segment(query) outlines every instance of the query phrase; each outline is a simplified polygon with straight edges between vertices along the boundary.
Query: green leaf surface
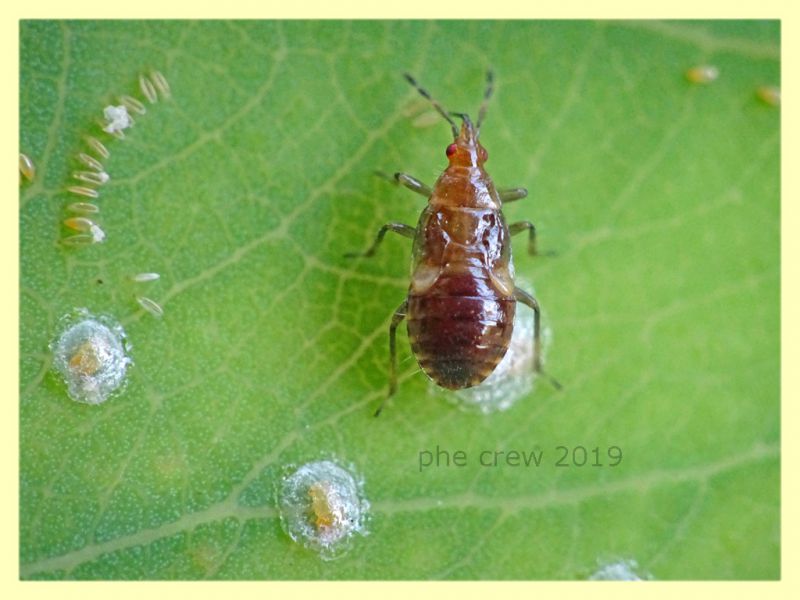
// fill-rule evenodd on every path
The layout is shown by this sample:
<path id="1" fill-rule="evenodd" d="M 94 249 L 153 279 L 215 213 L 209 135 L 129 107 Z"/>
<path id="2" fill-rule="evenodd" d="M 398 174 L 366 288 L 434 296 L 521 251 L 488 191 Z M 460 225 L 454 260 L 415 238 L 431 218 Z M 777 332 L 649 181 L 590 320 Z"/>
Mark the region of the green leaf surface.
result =
<path id="1" fill-rule="evenodd" d="M 23 579 L 584 579 L 608 563 L 632 564 L 639 576 L 660 579 L 774 579 L 779 577 L 779 109 L 755 98 L 758 86 L 779 85 L 780 35 L 778 22 L 23 22 L 21 26 L 21 149 L 39 169 L 34 182 L 21 184 L 20 574 Z M 496 71 L 497 87 L 481 137 L 491 156 L 487 166 L 498 186 L 527 186 L 531 196 L 506 208 L 508 220 L 534 220 L 545 256 L 529 257 L 515 240 L 517 276 L 533 282 L 552 335 L 546 368 L 564 384 L 560 393 L 543 382 L 509 410 L 487 416 L 461 411 L 431 391 L 400 334 L 401 376 L 400 391 L 378 420 L 371 417 L 387 391 L 387 327 L 406 292 L 410 243 L 391 235 L 372 260 L 347 261 L 342 253 L 366 248 L 382 223 L 416 221 L 423 199 L 372 176 L 373 171 L 405 171 L 431 184 L 445 164 L 448 125 L 419 116 L 429 110 L 400 75 L 409 70 L 451 110 L 477 112 L 488 66 Z M 292 541 L 281 529 L 273 490 L 284 469 L 323 457 L 354 466 L 371 505 L 368 530 L 341 559 L 327 561 Z M 110 179 L 97 201 L 107 242 L 76 250 L 59 246 L 74 161 L 105 107 L 123 93 L 142 98 L 137 77 L 154 69 L 167 75 L 174 98 L 149 106 L 123 141 L 108 138 Z M 134 362 L 125 391 L 101 406 L 75 404 L 51 369 L 50 344 L 62 316 L 79 307 L 120 320 L 129 335 Z M 482 451 L 543 451 L 540 467 L 480 466 Z M 466 454 L 467 466 L 419 469 L 419 452 L 437 449 Z M 718 66 L 720 77 L 708 85 L 689 84 L 684 72 L 700 63 Z M 588 465 L 557 467 L 559 446 L 589 450 Z M 160 302 L 166 314 L 157 320 L 136 305 L 138 292 Z M 134 285 L 131 274 L 158 271 L 161 281 Z M 624 452 L 619 466 L 607 466 L 611 445 Z M 590 467 L 596 446 L 606 466 Z"/>

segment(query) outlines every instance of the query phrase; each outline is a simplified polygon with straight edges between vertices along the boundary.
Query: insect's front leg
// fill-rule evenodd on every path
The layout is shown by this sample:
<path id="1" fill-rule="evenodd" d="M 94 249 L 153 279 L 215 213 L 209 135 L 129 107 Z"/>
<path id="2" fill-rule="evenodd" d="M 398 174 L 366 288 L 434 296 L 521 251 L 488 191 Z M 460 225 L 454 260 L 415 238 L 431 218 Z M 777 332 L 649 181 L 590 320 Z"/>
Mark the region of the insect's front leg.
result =
<path id="1" fill-rule="evenodd" d="M 540 307 L 537 300 L 531 295 L 519 288 L 515 287 L 514 292 L 514 298 L 529 307 L 534 311 L 533 355 L 534 372 L 544 375 L 556 389 L 562 389 L 561 384 L 555 379 L 543 372 L 541 362 L 541 352 L 540 321 L 541 315 Z"/>
<path id="2" fill-rule="evenodd" d="M 406 317 L 408 303 L 406 299 L 396 310 L 394 314 L 390 325 L 389 332 L 390 366 L 389 393 L 374 414 L 375 417 L 379 416 L 385 405 L 386 401 L 396 392 L 397 386 L 397 364 L 396 341 L 396 331 L 398 326 Z"/>
<path id="3" fill-rule="evenodd" d="M 414 177 L 404 173 L 400 172 L 395 173 L 392 177 L 380 171 L 376 171 L 376 175 L 377 175 L 391 182 L 405 187 L 427 198 L 431 196 L 433 192 L 432 188 Z"/>
<path id="4" fill-rule="evenodd" d="M 520 188 L 507 188 L 498 190 L 499 197 L 503 203 L 506 203 L 518 200 L 527 197 L 528 193 L 527 189 L 519 187 Z"/>
<path id="5" fill-rule="evenodd" d="M 383 239 L 387 231 L 391 231 L 412 239 L 415 237 L 416 230 L 414 227 L 401 223 L 396 223 L 392 222 L 382 226 L 379 231 L 374 242 L 366 252 L 362 253 L 349 253 L 345 254 L 345 258 L 366 257 L 372 257 Z"/>
<path id="6" fill-rule="evenodd" d="M 433 192 L 432 188 L 415 178 L 407 174 L 400 172 L 394 173 L 394 179 L 401 185 L 427 198 L 431 196 Z"/>

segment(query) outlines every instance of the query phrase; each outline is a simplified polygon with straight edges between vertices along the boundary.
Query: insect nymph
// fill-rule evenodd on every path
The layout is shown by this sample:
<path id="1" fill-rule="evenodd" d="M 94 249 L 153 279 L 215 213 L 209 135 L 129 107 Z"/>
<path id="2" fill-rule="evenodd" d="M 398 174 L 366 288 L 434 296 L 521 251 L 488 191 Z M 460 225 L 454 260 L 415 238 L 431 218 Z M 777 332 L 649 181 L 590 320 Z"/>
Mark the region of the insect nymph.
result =
<path id="1" fill-rule="evenodd" d="M 487 86 L 475 125 L 467 114 L 448 112 L 407 73 L 406 78 L 451 125 L 454 141 L 445 149 L 449 164 L 432 188 L 404 173 L 395 173 L 396 182 L 428 198 L 428 206 L 423 210 L 416 227 L 400 223 L 388 223 L 381 228 L 373 244 L 362 256 L 372 256 L 388 230 L 413 239 L 412 277 L 406 300 L 395 311 L 389 330 L 390 352 L 390 382 L 388 398 L 393 395 L 397 386 L 396 329 L 406 319 L 411 347 L 422 370 L 440 386 L 454 390 L 476 386 L 490 375 L 509 349 L 517 301 L 534 310 L 533 369 L 541 373 L 540 308 L 535 298 L 515 285 L 509 236 L 525 231 L 529 232 L 529 253 L 536 254 L 536 232 L 532 222 L 523 221 L 507 225 L 502 212 L 502 204 L 527 197 L 525 188 L 497 189 L 483 166 L 489 155 L 479 142 L 480 130 L 493 89 L 492 71 L 487 74 Z M 461 119 L 460 129 L 450 115 Z M 383 402 L 375 414 L 381 414 Z"/>

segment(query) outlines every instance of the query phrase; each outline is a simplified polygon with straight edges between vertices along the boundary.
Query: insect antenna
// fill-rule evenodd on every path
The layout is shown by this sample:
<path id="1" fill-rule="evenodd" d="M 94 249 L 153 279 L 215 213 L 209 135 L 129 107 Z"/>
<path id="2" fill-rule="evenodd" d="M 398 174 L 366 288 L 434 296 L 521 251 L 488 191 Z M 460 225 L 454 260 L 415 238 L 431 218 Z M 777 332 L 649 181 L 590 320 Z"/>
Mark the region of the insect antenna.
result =
<path id="1" fill-rule="evenodd" d="M 467 113 L 451 112 L 450 114 L 459 118 L 464 122 L 470 130 L 473 129 L 472 123 L 470 118 Z"/>
<path id="2" fill-rule="evenodd" d="M 442 105 L 432 97 L 428 91 L 421 87 L 415 79 L 409 73 L 404 73 L 405 79 L 425 98 L 430 101 L 434 107 L 451 125 L 454 137 L 456 139 L 459 135 L 459 130 L 456 124 L 449 115 Z"/>
<path id="3" fill-rule="evenodd" d="M 494 91 L 494 78 L 493 71 L 489 68 L 486 75 L 486 87 L 482 103 L 479 110 L 477 125 L 477 134 L 479 131 L 486 114 L 489 101 Z"/>

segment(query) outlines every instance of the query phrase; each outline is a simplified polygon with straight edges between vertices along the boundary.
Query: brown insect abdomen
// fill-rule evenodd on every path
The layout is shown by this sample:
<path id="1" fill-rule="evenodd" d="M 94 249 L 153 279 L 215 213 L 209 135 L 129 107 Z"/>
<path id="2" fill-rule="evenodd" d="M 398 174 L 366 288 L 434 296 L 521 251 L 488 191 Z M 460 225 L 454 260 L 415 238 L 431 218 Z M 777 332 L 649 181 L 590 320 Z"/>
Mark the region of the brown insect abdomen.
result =
<path id="1" fill-rule="evenodd" d="M 421 367 L 438 385 L 451 389 L 467 388 L 478 384 L 489 376 L 506 353 L 512 332 L 515 309 L 515 299 L 496 293 L 487 293 L 491 288 L 490 282 L 474 273 L 467 272 L 441 276 L 433 287 L 422 294 L 410 294 L 408 298 L 408 332 L 412 349 Z"/>

